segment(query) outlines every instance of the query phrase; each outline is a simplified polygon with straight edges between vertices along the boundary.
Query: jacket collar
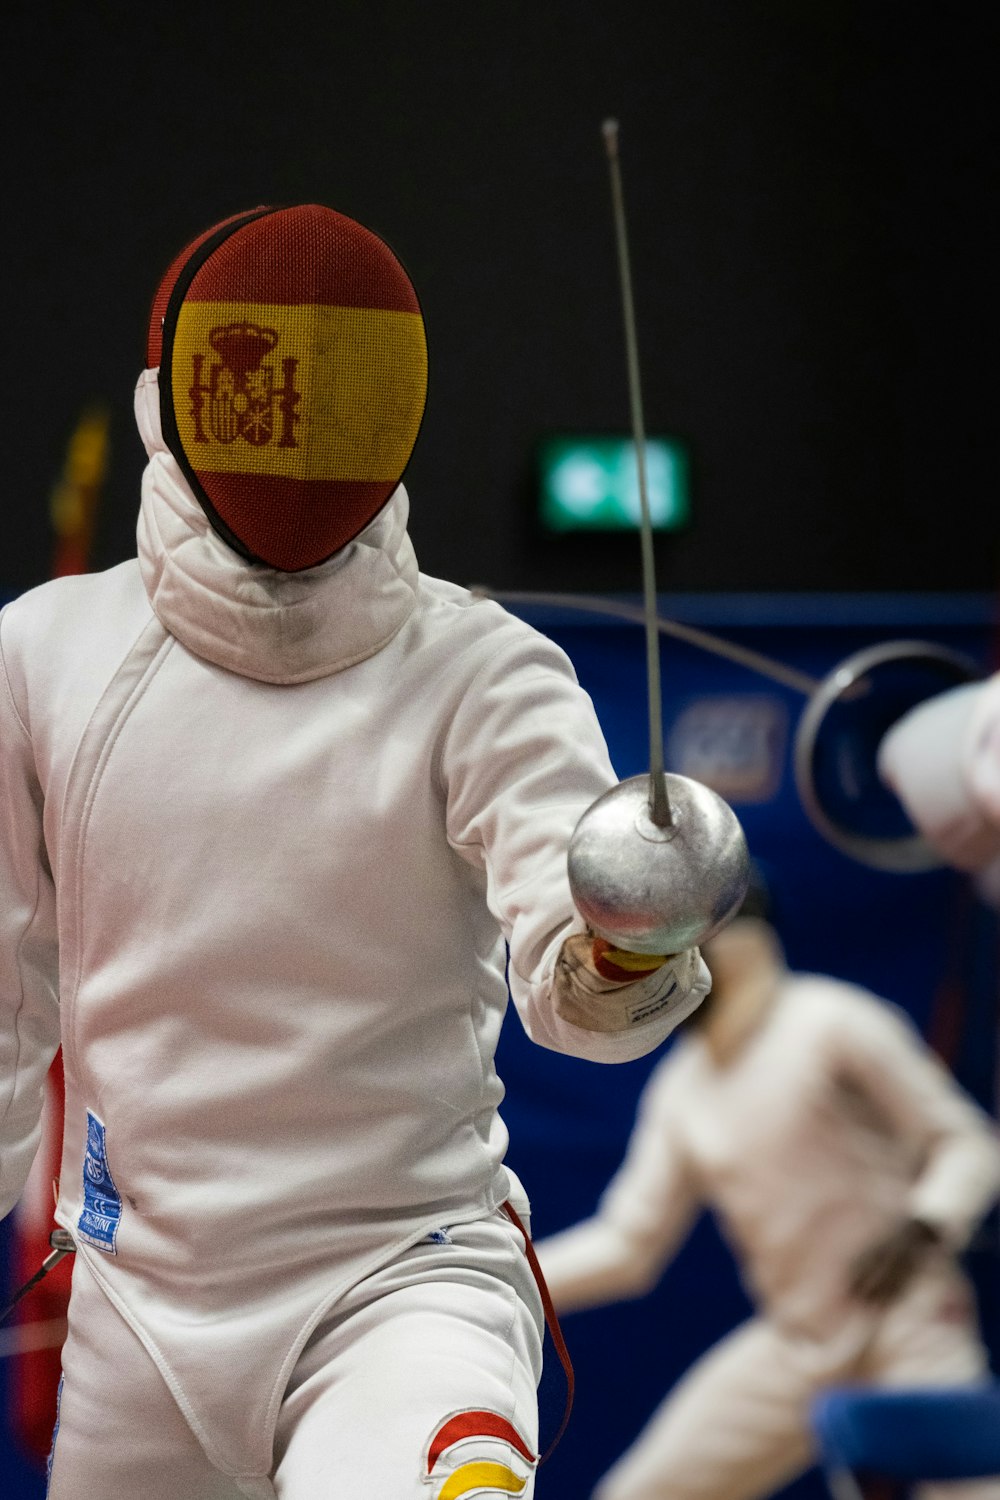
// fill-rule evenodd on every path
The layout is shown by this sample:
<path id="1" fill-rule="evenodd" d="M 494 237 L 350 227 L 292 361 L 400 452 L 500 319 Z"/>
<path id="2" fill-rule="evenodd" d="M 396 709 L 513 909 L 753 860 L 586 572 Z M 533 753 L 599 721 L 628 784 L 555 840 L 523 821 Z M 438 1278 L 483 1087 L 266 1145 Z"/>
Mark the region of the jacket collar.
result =
<path id="1" fill-rule="evenodd" d="M 400 484 L 385 507 L 359 536 L 320 566 L 293 574 L 246 562 L 215 533 L 161 436 L 156 370 L 141 375 L 135 400 L 137 423 L 150 459 L 142 480 L 142 500 L 137 532 L 140 570 L 151 607 L 166 630 L 194 654 L 242 676 L 266 682 L 290 684 L 329 675 L 375 654 L 397 634 L 415 606 L 419 577 L 417 561 L 406 529 L 409 498 Z"/>

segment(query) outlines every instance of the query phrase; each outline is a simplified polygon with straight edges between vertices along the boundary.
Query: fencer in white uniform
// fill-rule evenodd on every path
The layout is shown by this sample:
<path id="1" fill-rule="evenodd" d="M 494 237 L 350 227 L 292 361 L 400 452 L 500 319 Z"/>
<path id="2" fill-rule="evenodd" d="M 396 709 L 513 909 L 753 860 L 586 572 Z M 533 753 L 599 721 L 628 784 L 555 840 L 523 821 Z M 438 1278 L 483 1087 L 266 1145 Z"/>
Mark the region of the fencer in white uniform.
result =
<path id="1" fill-rule="evenodd" d="M 991 1122 L 928 1051 L 903 1013 L 853 984 L 787 970 L 774 929 L 762 916 L 742 916 L 704 947 L 713 980 L 712 994 L 648 1079 L 624 1163 L 604 1193 L 594 1217 L 540 1242 L 537 1251 L 556 1306 L 561 1312 L 643 1295 L 656 1281 L 702 1206 L 714 1209 L 758 1312 L 705 1354 L 668 1394 L 643 1433 L 596 1487 L 598 1500 L 748 1500 L 769 1495 L 813 1462 L 808 1412 L 811 1399 L 830 1384 L 861 1381 L 890 1385 L 979 1382 L 988 1372 L 970 1288 L 955 1259 L 1000 1190 L 1000 1141 Z M 999 1500 L 1000 1482 L 927 1489 L 926 1493 Z"/>
<path id="2" fill-rule="evenodd" d="M 51 1500 L 98 1494 L 152 1500 L 312 1500 L 328 1494 L 437 1500 L 534 1493 L 542 1307 L 519 1233 L 502 1206 L 526 1207 L 510 1170 L 494 1054 L 509 991 L 526 1030 L 541 1045 L 600 1061 L 628 1060 L 656 1048 L 705 995 L 709 975 L 694 949 L 625 984 L 602 978 L 568 890 L 565 847 L 580 813 L 616 780 L 593 708 L 562 651 L 496 605 L 419 572 L 406 529 L 408 498 L 398 481 L 423 410 L 423 325 L 407 276 L 382 241 L 333 210 L 310 205 L 238 216 L 186 247 L 157 295 L 135 408 L 147 453 L 136 558 L 99 574 L 54 580 L 17 599 L 0 616 L 0 1216 L 15 1205 L 37 1146 L 43 1078 L 61 1041 L 66 1077 L 65 1138 L 55 1217 L 77 1240 Z"/>

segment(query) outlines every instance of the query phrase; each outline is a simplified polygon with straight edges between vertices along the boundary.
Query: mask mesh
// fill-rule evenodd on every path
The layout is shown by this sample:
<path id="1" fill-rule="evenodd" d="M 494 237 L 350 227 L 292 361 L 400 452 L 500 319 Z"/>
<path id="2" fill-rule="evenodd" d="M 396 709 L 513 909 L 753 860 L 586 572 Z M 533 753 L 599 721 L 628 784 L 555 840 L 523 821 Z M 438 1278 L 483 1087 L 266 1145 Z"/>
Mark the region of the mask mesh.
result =
<path id="1" fill-rule="evenodd" d="M 347 217 L 317 204 L 236 217 L 199 238 L 171 268 L 154 304 L 149 346 L 154 350 L 157 309 L 162 303 L 161 408 L 165 437 L 217 530 L 245 556 L 294 572 L 321 562 L 356 536 L 380 510 L 399 482 L 416 442 L 426 398 L 427 362 L 423 322 L 414 289 L 397 258 L 378 236 Z"/>

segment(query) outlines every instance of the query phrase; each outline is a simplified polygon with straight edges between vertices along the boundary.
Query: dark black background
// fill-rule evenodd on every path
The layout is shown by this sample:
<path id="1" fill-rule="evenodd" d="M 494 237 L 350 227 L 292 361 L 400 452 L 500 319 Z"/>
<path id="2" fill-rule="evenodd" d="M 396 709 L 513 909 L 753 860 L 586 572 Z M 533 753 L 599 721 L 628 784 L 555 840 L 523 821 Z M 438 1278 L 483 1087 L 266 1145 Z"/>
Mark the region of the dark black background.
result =
<path id="1" fill-rule="evenodd" d="M 685 535 L 657 545 L 661 587 L 688 590 L 992 590 L 999 575 L 994 493 L 991 178 L 994 148 L 994 48 L 988 8 L 822 0 L 620 0 L 616 3 L 247 3 L 212 6 L 22 4 L 6 22 L 3 327 L 6 398 L 0 587 L 17 590 L 47 577 L 53 552 L 47 502 L 75 422 L 90 399 L 111 403 L 113 452 L 93 561 L 101 567 L 130 556 L 143 455 L 130 416 L 149 300 L 164 266 L 189 237 L 224 215 L 266 202 L 325 201 L 383 233 L 410 269 L 427 314 L 431 364 L 429 411 L 408 477 L 414 540 L 425 571 L 497 587 L 638 588 L 635 538 L 564 546 L 540 540 L 530 528 L 533 445 L 548 430 L 627 429 L 628 407 L 609 190 L 599 125 L 609 113 L 619 117 L 648 429 L 682 436 L 693 451 L 694 521 Z"/>

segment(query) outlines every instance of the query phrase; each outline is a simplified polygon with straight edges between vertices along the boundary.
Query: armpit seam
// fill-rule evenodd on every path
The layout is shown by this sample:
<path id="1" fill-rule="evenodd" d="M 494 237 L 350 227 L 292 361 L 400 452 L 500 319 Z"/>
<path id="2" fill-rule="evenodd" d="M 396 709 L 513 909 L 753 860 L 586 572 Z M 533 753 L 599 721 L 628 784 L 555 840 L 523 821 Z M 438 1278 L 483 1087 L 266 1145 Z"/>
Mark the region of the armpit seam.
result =
<path id="1" fill-rule="evenodd" d="M 21 1049 L 20 1023 L 25 1010 L 25 997 L 21 956 L 25 941 L 33 926 L 39 910 L 41 891 L 41 884 L 36 866 L 36 885 L 34 902 L 31 914 L 19 937 L 15 959 L 20 988 L 20 998 L 14 1021 L 15 1053 L 10 1092 L 0 1120 L 0 1124 L 5 1122 L 16 1098 Z"/>
<path id="2" fill-rule="evenodd" d="M 6 694 L 17 722 L 26 740 L 30 743 L 30 734 L 19 712 L 10 682 L 2 645 L 2 635 L 0 635 L 0 669 Z"/>

